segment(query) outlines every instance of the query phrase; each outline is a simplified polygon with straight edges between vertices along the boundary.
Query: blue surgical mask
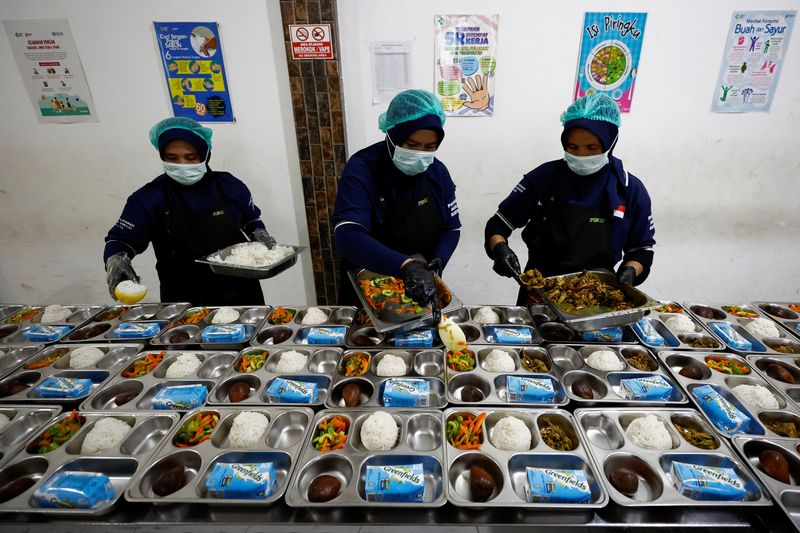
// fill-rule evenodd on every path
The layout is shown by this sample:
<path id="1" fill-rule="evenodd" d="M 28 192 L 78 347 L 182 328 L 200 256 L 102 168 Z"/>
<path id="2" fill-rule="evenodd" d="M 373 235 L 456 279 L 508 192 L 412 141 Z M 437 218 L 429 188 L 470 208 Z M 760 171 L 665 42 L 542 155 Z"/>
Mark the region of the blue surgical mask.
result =
<path id="1" fill-rule="evenodd" d="M 564 155 L 564 159 L 570 169 L 576 174 L 583 176 L 592 175 L 600 170 L 609 163 L 609 154 L 616 142 L 617 138 L 615 138 L 608 151 L 601 154 L 586 156 L 577 156 L 565 151 Z"/>
<path id="2" fill-rule="evenodd" d="M 433 163 L 435 155 L 435 151 L 420 151 L 408 149 L 395 145 L 387 134 L 387 139 L 391 142 L 394 147 L 394 153 L 392 157 L 393 163 L 400 171 L 409 176 L 417 175 L 426 171 L 429 166 Z"/>
<path id="3" fill-rule="evenodd" d="M 195 184 L 204 176 L 207 171 L 206 161 L 194 164 L 179 164 L 162 161 L 163 167 L 166 174 L 180 184 L 186 186 Z"/>

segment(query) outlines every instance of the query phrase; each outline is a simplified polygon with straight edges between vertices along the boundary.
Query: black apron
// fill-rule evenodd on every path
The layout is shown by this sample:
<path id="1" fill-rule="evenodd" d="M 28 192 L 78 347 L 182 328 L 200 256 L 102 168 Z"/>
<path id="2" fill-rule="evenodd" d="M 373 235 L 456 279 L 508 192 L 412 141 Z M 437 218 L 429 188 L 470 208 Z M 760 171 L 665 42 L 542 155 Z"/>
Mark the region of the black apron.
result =
<path id="1" fill-rule="evenodd" d="M 427 176 L 421 175 L 423 191 L 420 199 L 393 199 L 386 183 L 379 187 L 380 196 L 379 201 L 380 223 L 373 225 L 371 235 L 382 244 L 393 250 L 409 256 L 420 254 L 428 260 L 432 259 L 435 247 L 439 241 L 443 225 L 440 212 L 430 191 Z M 348 270 L 362 268 L 342 257 L 339 290 L 339 305 L 348 305 L 361 306 L 356 293 L 347 275 Z"/>
<path id="2" fill-rule="evenodd" d="M 218 305 L 223 306 L 264 305 L 264 298 L 259 281 L 215 274 L 208 265 L 196 263 L 196 259 L 245 240 L 243 233 L 227 211 L 223 194 L 217 178 L 209 173 L 208 177 L 214 180 L 217 201 L 210 212 L 194 212 L 179 200 L 175 184 L 170 179 L 166 183 L 166 209 L 167 257 L 159 257 L 156 266 L 160 282 L 161 301 L 166 302 L 188 301 L 195 305 Z"/>

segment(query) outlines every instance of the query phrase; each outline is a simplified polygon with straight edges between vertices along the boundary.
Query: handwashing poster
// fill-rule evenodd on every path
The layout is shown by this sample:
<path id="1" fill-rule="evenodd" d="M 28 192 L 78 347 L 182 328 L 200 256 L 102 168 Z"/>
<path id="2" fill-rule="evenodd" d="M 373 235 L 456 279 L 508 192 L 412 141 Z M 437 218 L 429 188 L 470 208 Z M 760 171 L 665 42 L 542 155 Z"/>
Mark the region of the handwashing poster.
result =
<path id="1" fill-rule="evenodd" d="M 617 102 L 622 112 L 630 111 L 644 36 L 647 13 L 628 13 L 610 12 L 585 13 L 573 101 L 587 94 L 605 92 Z"/>
<path id="2" fill-rule="evenodd" d="M 156 34 L 174 115 L 193 119 L 200 122 L 234 122 L 234 118 L 225 70 L 218 25 L 212 22 L 154 22 Z"/>
<path id="3" fill-rule="evenodd" d="M 498 15 L 485 16 L 481 15 L 435 15 L 435 92 L 448 116 L 475 117 L 493 116 L 494 108 L 494 88 L 498 32 Z"/>
<path id="4" fill-rule="evenodd" d="M 712 111 L 726 113 L 736 112 L 769 111 L 782 66 L 785 53 L 788 47 L 796 11 L 735 11 L 732 16 L 724 53 L 712 102 Z"/>

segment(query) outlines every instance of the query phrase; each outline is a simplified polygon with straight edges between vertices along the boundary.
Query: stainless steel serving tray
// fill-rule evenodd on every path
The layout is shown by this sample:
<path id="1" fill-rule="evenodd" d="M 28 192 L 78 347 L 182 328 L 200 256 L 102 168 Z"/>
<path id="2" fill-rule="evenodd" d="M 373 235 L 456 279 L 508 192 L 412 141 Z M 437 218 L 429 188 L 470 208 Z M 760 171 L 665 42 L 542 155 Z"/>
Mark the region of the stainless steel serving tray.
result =
<path id="1" fill-rule="evenodd" d="M 522 327 L 529 328 L 531 335 L 531 342 L 523 345 L 535 345 L 542 344 L 543 340 L 536 327 L 528 310 L 521 306 L 475 306 L 469 305 L 456 310 L 447 315 L 460 326 L 464 333 L 468 343 L 473 344 L 505 344 L 492 336 L 488 328 L 494 327 L 507 328 L 518 328 Z M 483 307 L 489 307 L 498 315 L 499 321 L 495 323 L 483 323 L 476 320 L 477 312 Z"/>
<path id="2" fill-rule="evenodd" d="M 800 301 L 792 302 L 774 302 L 754 302 L 753 305 L 758 307 L 762 313 L 780 324 L 798 339 L 800 339 L 800 313 L 794 311 L 787 306 L 792 305 L 800 305 Z"/>
<path id="3" fill-rule="evenodd" d="M 2 321 L 6 318 L 22 308 L 25 305 L 21 304 L 0 303 L 0 321 Z"/>
<path id="4" fill-rule="evenodd" d="M 648 309 L 658 305 L 658 302 L 639 290 L 631 286 L 620 284 L 613 273 L 599 270 L 588 271 L 605 283 L 624 292 L 628 300 L 634 303 L 635 307 L 625 310 L 613 311 L 591 314 L 573 314 L 565 312 L 547 297 L 545 289 L 535 289 L 546 304 L 550 306 L 564 323 L 573 329 L 579 331 L 593 331 L 607 327 L 622 326 L 634 323 L 643 317 Z M 561 276 L 555 276 L 545 279 L 554 279 L 558 278 L 569 279 L 582 275 L 582 271 Z"/>
<path id="5" fill-rule="evenodd" d="M 637 338 L 630 326 L 620 326 L 623 335 L 621 340 L 615 341 L 609 340 L 607 335 L 604 339 L 603 333 L 598 330 L 594 331 L 577 331 L 559 321 L 559 315 L 547 304 L 532 304 L 528 308 L 536 328 L 544 343 L 548 344 L 553 343 L 578 342 L 588 344 L 623 344 L 634 345 L 638 343 Z"/>
<path id="6" fill-rule="evenodd" d="M 13 345 L 6 345 L 0 348 L 0 379 L 11 372 L 22 363 L 29 359 L 39 351 L 45 347 L 45 344 L 17 344 Z"/>
<path id="7" fill-rule="evenodd" d="M 715 436 L 710 428 L 693 409 L 649 408 L 605 408 L 581 409 L 574 412 L 581 435 L 597 465 L 601 480 L 614 503 L 626 507 L 663 507 L 670 506 L 693 507 L 738 507 L 767 506 L 771 504 L 769 496 L 724 439 L 714 437 L 716 449 L 707 450 L 693 446 L 672 425 L 677 422 L 686 427 Z M 676 461 L 714 467 L 733 468 L 743 481 L 747 492 L 744 501 L 712 501 L 692 499 L 678 492 L 671 471 L 672 464 Z M 632 420 L 651 414 L 661 419 L 671 437 L 672 447 L 668 450 L 661 450 L 642 448 L 632 442 L 627 436 L 625 431 Z M 620 467 L 635 473 L 638 480 L 638 491 L 630 497 L 618 491 L 609 480 L 609 475 Z"/>
<path id="8" fill-rule="evenodd" d="M 28 453 L 28 447 L 39 438 L 39 432 L 28 441 L 25 448 L 10 462 L 0 468 L 0 485 L 17 478 L 28 478 L 35 481 L 34 485 L 0 505 L 0 512 L 41 514 L 49 516 L 99 516 L 110 512 L 137 473 L 142 469 L 163 438 L 177 425 L 180 417 L 175 413 L 120 413 L 104 411 L 87 411 L 78 413 L 86 419 L 81 428 L 65 443 L 55 450 L 42 454 Z M 113 500 L 92 509 L 58 508 L 40 508 L 32 505 L 32 496 L 36 489 L 55 473 L 68 471 L 91 472 L 103 473 L 109 477 L 115 493 Z M 81 448 L 87 434 L 99 419 L 113 417 L 128 423 L 132 428 L 121 443 L 97 455 L 82 454 Z M 63 413 L 51 422 L 56 424 L 71 414 Z"/>
<path id="9" fill-rule="evenodd" d="M 40 325 L 45 305 L 30 305 L 21 307 L 7 314 L 0 323 L 0 344 L 36 344 L 42 341 L 30 341 L 24 334 L 27 330 L 36 325 Z M 57 338 L 46 343 L 58 342 L 66 336 L 88 322 L 93 317 L 106 308 L 105 305 L 76 304 L 62 306 L 73 311 L 65 320 L 47 323 L 46 326 L 67 326 L 71 329 Z M 13 321 L 16 314 L 29 309 L 35 311 L 35 315 L 25 320 Z"/>
<path id="10" fill-rule="evenodd" d="M 196 348 L 214 350 L 238 350 L 250 343 L 257 331 L 271 311 L 271 307 L 267 306 L 247 307 L 233 307 L 240 315 L 238 319 L 232 322 L 219 325 L 232 325 L 243 324 L 246 329 L 246 337 L 240 342 L 203 342 L 201 336 L 204 329 L 213 324 L 214 316 L 222 307 L 205 306 L 207 307 L 191 307 L 184 311 L 178 319 L 150 341 L 150 345 L 173 349 L 187 349 Z M 184 323 L 188 316 L 198 312 L 206 312 L 206 316 L 197 322 L 189 323 Z"/>
<path id="11" fill-rule="evenodd" d="M 160 504 L 183 503 L 200 503 L 216 506 L 268 506 L 279 500 L 286 490 L 298 461 L 298 456 L 307 439 L 311 426 L 313 411 L 307 408 L 260 407 L 245 409 L 218 407 L 204 407 L 190 412 L 176 425 L 140 472 L 134 477 L 125 494 L 127 501 Z M 205 484 L 215 465 L 219 463 L 259 463 L 272 462 L 276 472 L 275 485 L 270 495 L 261 499 L 241 499 L 213 498 L 208 495 Z M 268 418 L 268 426 L 255 443 L 245 448 L 236 448 L 230 440 L 230 430 L 235 417 L 245 410 L 261 413 Z M 215 413 L 219 419 L 209 439 L 193 446 L 186 448 L 176 446 L 175 438 L 184 426 L 201 413 Z M 180 489 L 166 496 L 159 496 L 153 492 L 153 486 L 163 471 L 175 465 L 180 465 L 184 468 L 185 483 Z"/>
<path id="12" fill-rule="evenodd" d="M 441 412 L 420 410 L 395 410 L 389 411 L 399 428 L 398 439 L 394 447 L 387 451 L 371 451 L 366 449 L 360 438 L 360 430 L 365 420 L 375 410 L 353 409 L 344 410 L 326 409 L 316 414 L 312 428 L 305 440 L 301 454 L 300 465 L 296 470 L 286 496 L 286 503 L 292 507 L 311 508 L 325 507 L 330 508 L 352 507 L 375 508 L 429 508 L 440 507 L 446 503 L 445 482 L 445 461 L 443 448 Z M 399 503 L 366 501 L 365 482 L 367 466 L 386 466 L 396 464 L 411 464 L 422 463 L 424 474 L 424 501 L 416 503 Z M 342 416 L 348 420 L 347 440 L 343 448 L 323 453 L 319 452 L 311 442 L 321 421 L 334 416 Z M 331 475 L 341 482 L 340 494 L 331 500 L 321 503 L 311 502 L 308 498 L 308 488 L 318 475 Z"/>
<path id="13" fill-rule="evenodd" d="M 800 356 L 784 354 L 782 355 L 749 355 L 745 357 L 755 371 L 760 376 L 772 386 L 782 392 L 785 397 L 791 402 L 795 409 L 800 410 L 800 364 Z M 766 369 L 771 363 L 776 363 L 780 365 L 790 373 L 795 381 L 795 384 L 787 383 L 769 375 Z"/>
<path id="14" fill-rule="evenodd" d="M 94 316 L 91 321 L 80 327 L 75 329 L 62 340 L 63 343 L 112 342 L 131 343 L 150 339 L 156 335 L 150 335 L 138 337 L 118 337 L 114 332 L 117 326 L 124 323 L 144 324 L 158 323 L 160 333 L 173 321 L 178 318 L 185 309 L 189 307 L 189 303 L 183 302 L 181 303 L 141 303 L 134 305 L 119 305 L 111 306 Z M 106 318 L 112 316 L 115 318 Z"/>
<path id="15" fill-rule="evenodd" d="M 305 246 L 285 245 L 293 249 L 293 253 L 277 262 L 265 267 L 257 267 L 241 265 L 231 265 L 210 260 L 211 256 L 219 255 L 223 259 L 227 258 L 230 254 L 232 249 L 244 243 L 238 243 L 203 257 L 195 260 L 198 263 L 209 265 L 212 271 L 217 274 L 252 279 L 267 279 L 275 276 L 286 270 L 296 264 L 299 254 L 307 248 Z"/>
<path id="16" fill-rule="evenodd" d="M 724 341 L 710 329 L 706 328 L 703 322 L 690 313 L 679 303 L 672 301 L 659 301 L 663 305 L 672 305 L 683 308 L 683 313 L 660 312 L 653 309 L 638 322 L 647 321 L 663 339 L 664 343 L 660 345 L 649 343 L 639 332 L 637 328 L 631 328 L 639 342 L 653 350 L 678 350 L 701 351 L 705 352 L 727 349 Z M 684 316 L 693 322 L 694 330 L 690 332 L 673 331 L 666 325 L 669 319 L 678 316 Z M 695 341 L 703 341 L 712 343 L 716 346 L 706 347 L 695 347 L 688 344 Z"/>
<path id="17" fill-rule="evenodd" d="M 61 412 L 62 408 L 58 406 L 51 406 L 43 405 L 34 407 L 21 405 L 5 405 L 0 408 L 0 413 L 8 418 L 9 422 L 0 429 L 0 465 L 9 462 L 24 445 L 31 436 L 37 433 L 56 416 Z"/>
<path id="18" fill-rule="evenodd" d="M 275 306 L 262 324 L 259 330 L 249 343 L 253 346 L 271 348 L 276 345 L 341 346 L 345 342 L 328 344 L 310 344 L 308 337 L 309 332 L 312 328 L 345 327 L 344 338 L 348 335 L 356 311 L 356 307 L 342 306 Z M 327 320 L 320 324 L 302 324 L 302 320 L 311 307 L 315 307 L 327 314 Z M 283 324 L 272 324 L 272 312 L 279 308 L 293 311 L 294 315 L 291 321 Z"/>

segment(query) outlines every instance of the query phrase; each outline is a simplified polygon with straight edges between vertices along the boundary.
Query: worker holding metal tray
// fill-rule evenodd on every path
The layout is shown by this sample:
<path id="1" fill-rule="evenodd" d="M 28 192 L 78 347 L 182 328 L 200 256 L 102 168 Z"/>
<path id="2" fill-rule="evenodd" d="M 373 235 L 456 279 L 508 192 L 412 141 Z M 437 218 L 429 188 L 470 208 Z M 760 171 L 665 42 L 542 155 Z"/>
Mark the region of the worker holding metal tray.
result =
<path id="1" fill-rule="evenodd" d="M 394 97 L 385 113 L 380 116 L 379 127 L 386 135 L 381 141 L 359 151 L 348 160 L 341 177 L 333 216 L 336 248 L 342 257 L 338 304 L 343 305 L 358 305 L 359 301 L 347 276 L 347 270 L 362 269 L 402 279 L 406 295 L 422 306 L 426 306 L 437 291 L 432 272 L 441 273 L 454 251 L 459 239 L 461 226 L 455 194 L 455 186 L 445 165 L 434 156 L 444 137 L 445 114 L 439 101 L 432 93 L 422 90 L 407 90 Z M 425 257 L 425 262 L 411 259 L 416 254 Z"/>
<path id="2" fill-rule="evenodd" d="M 538 269 L 544 277 L 558 276 L 588 269 L 605 269 L 613 272 L 616 264 L 623 261 L 616 271 L 617 281 L 629 285 L 640 285 L 649 274 L 653 259 L 654 231 L 650 197 L 643 183 L 624 169 L 622 161 L 612 155 L 621 123 L 619 107 L 612 98 L 600 92 L 577 99 L 561 116 L 562 126 L 561 142 L 565 151 L 563 159 L 547 162 L 526 174 L 485 225 L 485 248 L 498 274 L 519 279 L 520 263 L 506 240 L 516 228 L 523 228 L 522 237 L 529 251 L 525 270 Z M 516 304 L 525 305 L 528 300 L 527 288 L 522 286 Z"/>

